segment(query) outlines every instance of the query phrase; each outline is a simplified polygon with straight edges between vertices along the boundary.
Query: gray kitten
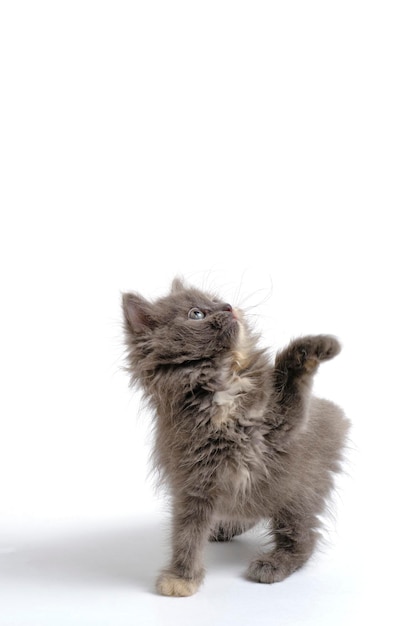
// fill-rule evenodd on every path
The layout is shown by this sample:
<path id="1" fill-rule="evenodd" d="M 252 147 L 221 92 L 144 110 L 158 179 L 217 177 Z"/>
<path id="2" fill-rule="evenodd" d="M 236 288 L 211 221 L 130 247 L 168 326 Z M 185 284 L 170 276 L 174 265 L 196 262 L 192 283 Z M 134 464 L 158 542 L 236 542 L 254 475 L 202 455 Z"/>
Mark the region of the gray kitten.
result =
<path id="1" fill-rule="evenodd" d="M 333 484 L 334 473 L 339 471 L 349 423 L 340 408 L 326 400 L 315 398 L 311 393 L 313 377 L 320 363 L 339 354 L 340 346 L 335 337 L 324 335 L 300 337 L 277 354 L 274 365 L 257 343 L 241 312 L 214 296 L 206 294 L 175 279 L 170 294 L 152 303 L 137 294 L 123 294 L 123 305 L 128 362 L 132 382 L 142 388 L 153 406 L 156 417 L 155 460 L 164 480 L 170 487 L 173 501 L 172 564 L 158 577 L 157 590 L 165 596 L 187 596 L 196 592 L 204 577 L 202 557 L 206 540 L 227 541 L 265 519 L 270 520 L 273 549 L 250 563 L 247 575 L 252 580 L 265 583 L 281 581 L 303 565 L 313 553 L 319 536 L 320 520 Z"/>

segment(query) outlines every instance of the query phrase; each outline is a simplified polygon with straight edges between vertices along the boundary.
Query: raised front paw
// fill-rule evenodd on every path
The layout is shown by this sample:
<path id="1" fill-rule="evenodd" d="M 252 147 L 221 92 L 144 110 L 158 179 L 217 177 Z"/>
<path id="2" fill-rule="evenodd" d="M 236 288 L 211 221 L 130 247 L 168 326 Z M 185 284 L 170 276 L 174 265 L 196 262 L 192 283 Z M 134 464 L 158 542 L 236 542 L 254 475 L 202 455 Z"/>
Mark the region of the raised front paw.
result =
<path id="1" fill-rule="evenodd" d="M 276 365 L 281 368 L 287 370 L 303 371 L 309 373 L 315 371 L 319 363 L 333 358 L 340 352 L 341 346 L 339 342 L 334 336 L 328 335 L 317 335 L 313 336 L 307 336 L 301 337 L 291 342 L 287 348 L 281 353 L 277 355 Z"/>

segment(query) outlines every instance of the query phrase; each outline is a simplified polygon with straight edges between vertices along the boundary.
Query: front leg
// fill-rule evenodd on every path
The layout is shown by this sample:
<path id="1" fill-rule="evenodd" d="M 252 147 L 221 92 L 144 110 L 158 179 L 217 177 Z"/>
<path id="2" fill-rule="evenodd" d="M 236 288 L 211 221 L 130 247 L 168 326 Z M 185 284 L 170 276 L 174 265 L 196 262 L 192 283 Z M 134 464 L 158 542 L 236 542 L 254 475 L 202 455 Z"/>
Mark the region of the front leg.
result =
<path id="1" fill-rule="evenodd" d="M 305 509 L 302 516 L 284 510 L 279 513 L 279 519 L 275 518 L 272 521 L 272 535 L 276 544 L 273 550 L 252 561 L 247 572 L 247 577 L 256 582 L 267 583 L 281 582 L 290 575 L 305 564 L 314 551 L 319 535 L 318 530 L 319 522 L 315 516 L 308 513 L 308 508 L 301 506 L 300 510 Z"/>
<path id="2" fill-rule="evenodd" d="M 283 435 L 299 431 L 307 419 L 308 405 L 311 394 L 311 389 L 313 377 L 320 363 L 331 359 L 339 353 L 341 349 L 340 343 L 335 337 L 328 335 L 319 335 L 302 337 L 293 341 L 281 352 L 277 354 L 275 362 L 274 381 L 280 418 L 279 430 Z"/>
<path id="3" fill-rule="evenodd" d="M 182 597 L 193 595 L 198 589 L 204 577 L 204 572 L 202 560 L 204 543 L 206 543 L 209 533 L 212 517 L 212 507 L 209 500 L 198 497 L 183 496 L 174 502 L 174 509 L 172 533 L 172 559 L 170 567 L 162 572 L 157 581 L 157 590 L 161 595 Z"/>

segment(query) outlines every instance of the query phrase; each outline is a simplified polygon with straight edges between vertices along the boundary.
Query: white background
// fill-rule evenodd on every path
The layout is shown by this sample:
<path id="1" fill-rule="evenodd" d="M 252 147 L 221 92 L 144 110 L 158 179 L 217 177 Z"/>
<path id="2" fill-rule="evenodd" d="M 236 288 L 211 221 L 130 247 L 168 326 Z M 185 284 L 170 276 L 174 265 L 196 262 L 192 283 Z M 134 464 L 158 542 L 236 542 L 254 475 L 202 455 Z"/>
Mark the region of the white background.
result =
<path id="1" fill-rule="evenodd" d="M 416 367 L 415 240 L 417 114 L 416 3 L 403 1 L 229 2 L 172 1 L 126 2 L 18 2 L 2 2 L 0 12 L 1 303 L 0 488 L 0 626 L 179 624 L 358 624 L 392 618 L 402 624 L 415 623 L 411 566 L 415 563 L 415 371 Z M 315 390 L 341 404 L 354 424 L 347 473 L 340 483 L 326 549 L 305 568 L 280 585 L 265 586 L 247 582 L 242 574 L 263 540 L 254 532 L 226 546 L 207 546 L 207 582 L 196 596 L 184 600 L 157 597 L 152 581 L 168 556 L 168 509 L 165 498 L 154 494 L 148 468 L 150 416 L 142 409 L 124 374 L 119 292 L 132 288 L 151 298 L 164 293 L 177 273 L 199 286 L 215 287 L 225 299 L 247 308 L 266 345 L 275 350 L 300 333 L 336 333 L 344 344 L 342 355 L 319 371 Z"/>

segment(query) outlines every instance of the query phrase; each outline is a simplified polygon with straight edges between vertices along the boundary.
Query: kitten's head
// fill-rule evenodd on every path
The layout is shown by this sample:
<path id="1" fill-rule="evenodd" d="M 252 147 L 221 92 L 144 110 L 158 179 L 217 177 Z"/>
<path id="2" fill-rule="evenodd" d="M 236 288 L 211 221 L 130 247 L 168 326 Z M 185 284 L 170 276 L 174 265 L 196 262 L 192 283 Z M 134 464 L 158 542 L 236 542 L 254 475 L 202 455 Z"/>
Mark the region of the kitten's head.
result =
<path id="1" fill-rule="evenodd" d="M 128 359 L 133 381 L 140 379 L 145 372 L 149 375 L 151 371 L 162 365 L 178 365 L 211 358 L 231 350 L 235 347 L 242 324 L 239 312 L 233 309 L 230 304 L 220 301 L 217 297 L 186 286 L 180 279 L 174 279 L 170 294 L 152 303 L 136 293 L 123 293 L 123 306 L 126 342 L 128 350 Z"/>

